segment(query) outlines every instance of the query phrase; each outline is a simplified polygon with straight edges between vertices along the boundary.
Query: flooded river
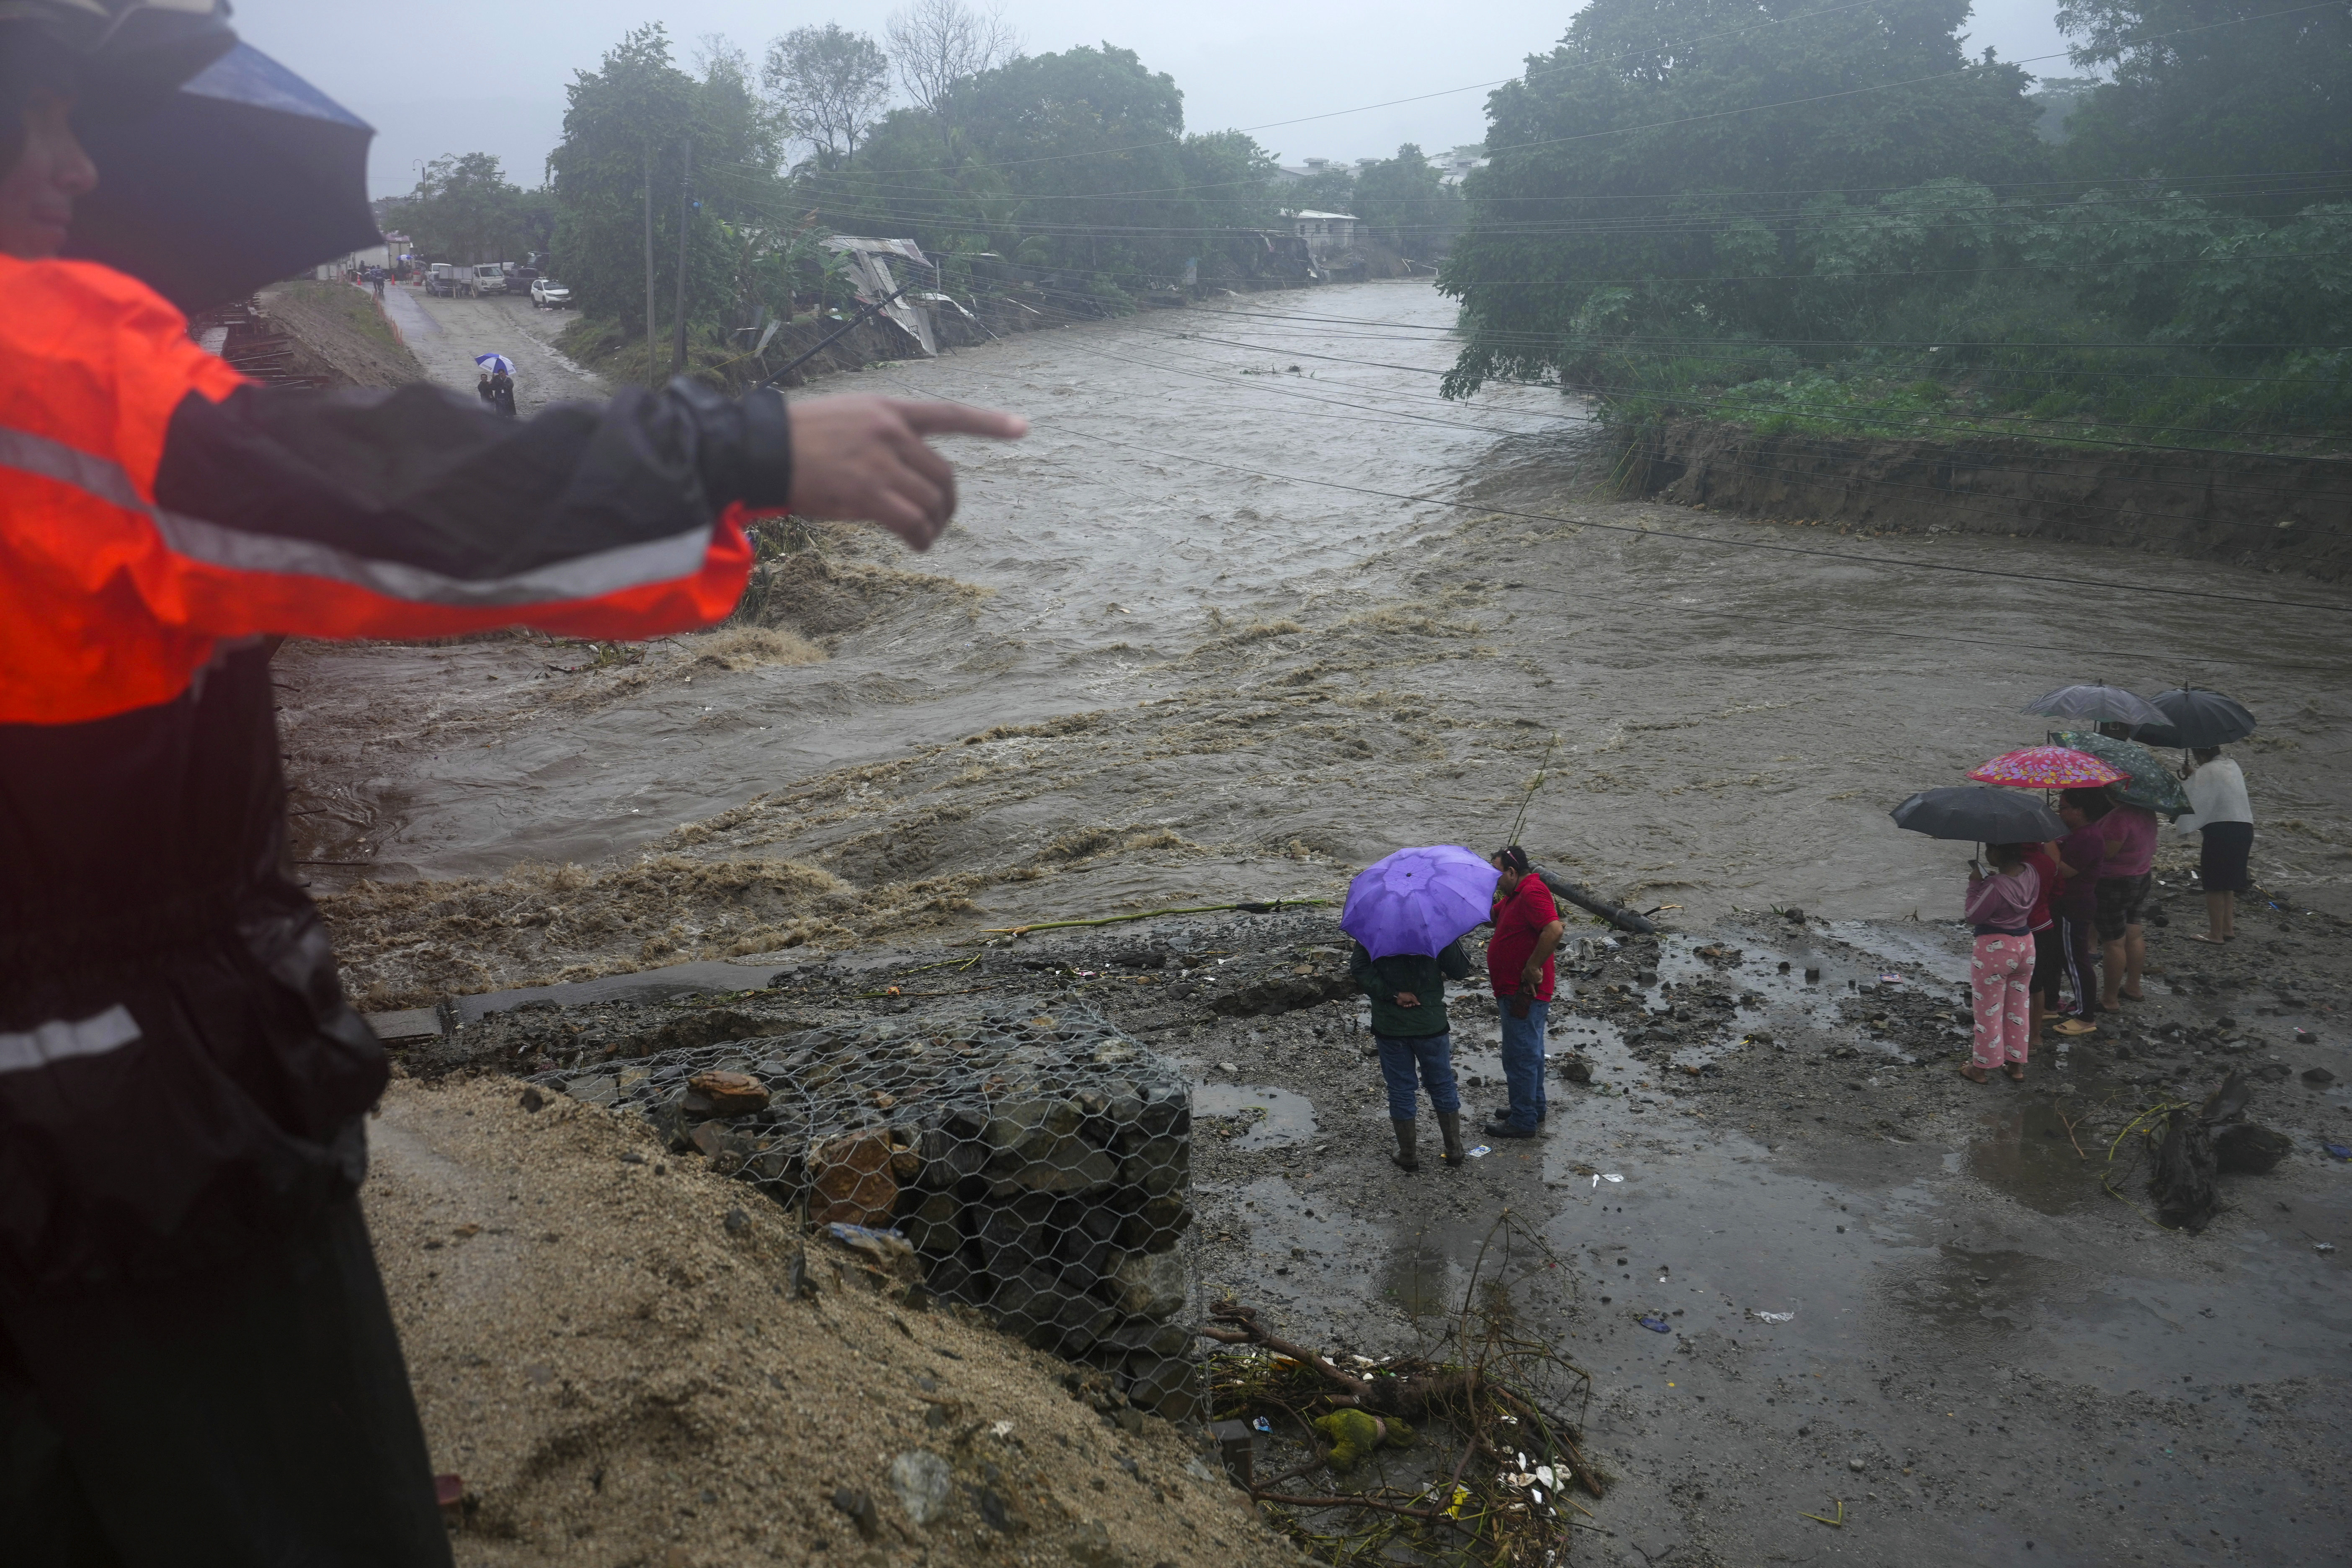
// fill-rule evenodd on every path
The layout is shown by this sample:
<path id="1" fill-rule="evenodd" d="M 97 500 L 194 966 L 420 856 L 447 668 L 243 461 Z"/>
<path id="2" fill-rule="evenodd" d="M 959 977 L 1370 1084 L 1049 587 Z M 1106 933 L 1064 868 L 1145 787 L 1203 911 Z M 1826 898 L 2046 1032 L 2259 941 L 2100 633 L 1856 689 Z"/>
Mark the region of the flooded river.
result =
<path id="1" fill-rule="evenodd" d="M 2018 705 L 2067 679 L 2216 686 L 2250 703 L 2265 727 L 2242 754 L 2262 826 L 2255 861 L 2268 886 L 2340 883 L 2351 857 L 2340 591 L 2294 579 L 2105 550 L 1976 535 L 1868 539 L 1594 497 L 1580 477 L 1595 439 L 1580 403 L 1543 389 L 1499 385 L 1464 404 L 1438 398 L 1451 306 L 1424 283 L 1388 282 L 1250 298 L 1057 331 L 836 379 L 832 387 L 1012 406 L 1036 426 L 1018 447 L 964 445 L 961 522 L 929 557 L 835 542 L 787 563 L 766 618 L 808 639 L 676 638 L 638 652 L 509 638 L 445 646 L 289 649 L 279 661 L 304 858 L 321 890 L 420 876 L 450 880 L 433 897 L 373 895 L 337 914 L 356 974 L 391 994 L 472 988 L 656 961 L 1200 901 L 1331 893 L 1354 868 L 1403 842 L 1499 842 L 1549 754 L 1520 837 L 1542 858 L 1625 899 L 1697 918 L 1782 904 L 1855 917 L 1948 916 L 1961 853 L 1892 828 L 1889 806 L 2044 730 Z M 436 302 L 436 374 L 467 385 L 471 353 L 504 347 L 552 379 L 570 374 L 540 346 L 562 322 L 516 302 Z M 452 946 L 434 922 L 541 900 L 544 868 L 572 864 L 564 906 L 604 910 Z"/>

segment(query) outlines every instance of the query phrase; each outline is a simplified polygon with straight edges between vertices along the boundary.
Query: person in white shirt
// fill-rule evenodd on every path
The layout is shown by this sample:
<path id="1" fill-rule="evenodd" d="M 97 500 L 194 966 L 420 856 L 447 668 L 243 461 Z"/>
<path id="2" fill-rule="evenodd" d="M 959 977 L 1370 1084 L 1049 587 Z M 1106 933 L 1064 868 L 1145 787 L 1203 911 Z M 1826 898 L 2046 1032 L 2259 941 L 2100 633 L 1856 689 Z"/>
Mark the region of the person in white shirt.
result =
<path id="1" fill-rule="evenodd" d="M 2199 748 L 2192 752 L 2193 762 L 2184 776 L 2192 813 L 2177 819 L 2178 831 L 2201 833 L 2200 878 L 2205 890 L 2209 931 L 2195 940 L 2219 944 L 2234 940 L 2234 900 L 2237 892 L 2250 889 L 2249 858 L 2253 832 L 2252 819 L 2243 775 L 2238 763 L 2221 756 L 2219 748 Z"/>

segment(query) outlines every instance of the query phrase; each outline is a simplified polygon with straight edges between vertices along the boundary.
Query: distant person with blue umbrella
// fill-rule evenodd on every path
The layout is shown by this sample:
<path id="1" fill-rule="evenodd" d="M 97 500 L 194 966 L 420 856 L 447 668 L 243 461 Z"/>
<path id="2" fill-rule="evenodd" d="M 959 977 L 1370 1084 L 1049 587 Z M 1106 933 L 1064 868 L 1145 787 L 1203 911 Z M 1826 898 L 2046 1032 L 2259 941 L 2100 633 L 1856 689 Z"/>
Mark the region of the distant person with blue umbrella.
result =
<path id="1" fill-rule="evenodd" d="M 516 417 L 518 414 L 515 399 L 512 363 L 503 354 L 494 353 L 477 356 L 477 363 L 484 373 L 478 388 L 478 395 L 505 417 Z"/>
<path id="2" fill-rule="evenodd" d="M 1460 1098 L 1450 1058 L 1450 1025 L 1444 997 L 1444 983 L 1467 979 L 1470 966 L 1459 939 L 1486 920 L 1497 873 L 1466 848 L 1443 846 L 1399 850 L 1354 878 L 1341 917 L 1342 929 L 1356 939 L 1349 973 L 1370 999 L 1372 1033 L 1387 1089 L 1391 1120 L 1398 1146 L 1391 1160 L 1405 1172 L 1417 1171 L 1417 1087 L 1427 1091 L 1441 1131 L 1445 1165 L 1459 1166 L 1465 1157 L 1460 1132 Z"/>

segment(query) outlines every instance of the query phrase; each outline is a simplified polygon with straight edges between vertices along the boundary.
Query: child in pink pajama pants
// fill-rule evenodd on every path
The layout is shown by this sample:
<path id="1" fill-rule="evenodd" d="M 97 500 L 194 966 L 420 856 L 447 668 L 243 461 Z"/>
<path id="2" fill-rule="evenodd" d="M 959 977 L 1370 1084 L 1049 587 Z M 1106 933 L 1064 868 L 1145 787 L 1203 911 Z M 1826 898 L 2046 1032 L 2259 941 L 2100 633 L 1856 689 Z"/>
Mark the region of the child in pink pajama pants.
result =
<path id="1" fill-rule="evenodd" d="M 1970 974 L 1975 1025 L 1971 1064 L 1960 1070 L 1973 1081 L 1986 1082 L 1992 1068 L 2001 1068 L 2011 1079 L 2022 1079 L 2030 1045 L 2030 982 L 2034 968 L 2035 946 L 2028 927 L 2038 891 L 2039 874 L 2023 860 L 2023 845 L 1991 845 L 1986 853 L 1995 870 L 1990 876 L 1972 869 L 1965 912 L 1976 933 Z"/>

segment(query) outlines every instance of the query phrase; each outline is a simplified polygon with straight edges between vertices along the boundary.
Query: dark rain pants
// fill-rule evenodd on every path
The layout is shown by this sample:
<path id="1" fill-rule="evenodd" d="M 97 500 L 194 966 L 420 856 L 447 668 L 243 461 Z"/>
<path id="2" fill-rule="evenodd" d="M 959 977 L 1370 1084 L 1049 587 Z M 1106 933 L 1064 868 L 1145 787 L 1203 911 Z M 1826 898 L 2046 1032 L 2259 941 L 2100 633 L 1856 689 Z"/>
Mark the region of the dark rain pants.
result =
<path id="1" fill-rule="evenodd" d="M 0 1305 L 0 1557 L 15 1568 L 440 1568 L 452 1561 L 402 1356 L 357 1200 L 343 1200 L 302 1238 L 227 1268 L 173 1281 Z"/>

